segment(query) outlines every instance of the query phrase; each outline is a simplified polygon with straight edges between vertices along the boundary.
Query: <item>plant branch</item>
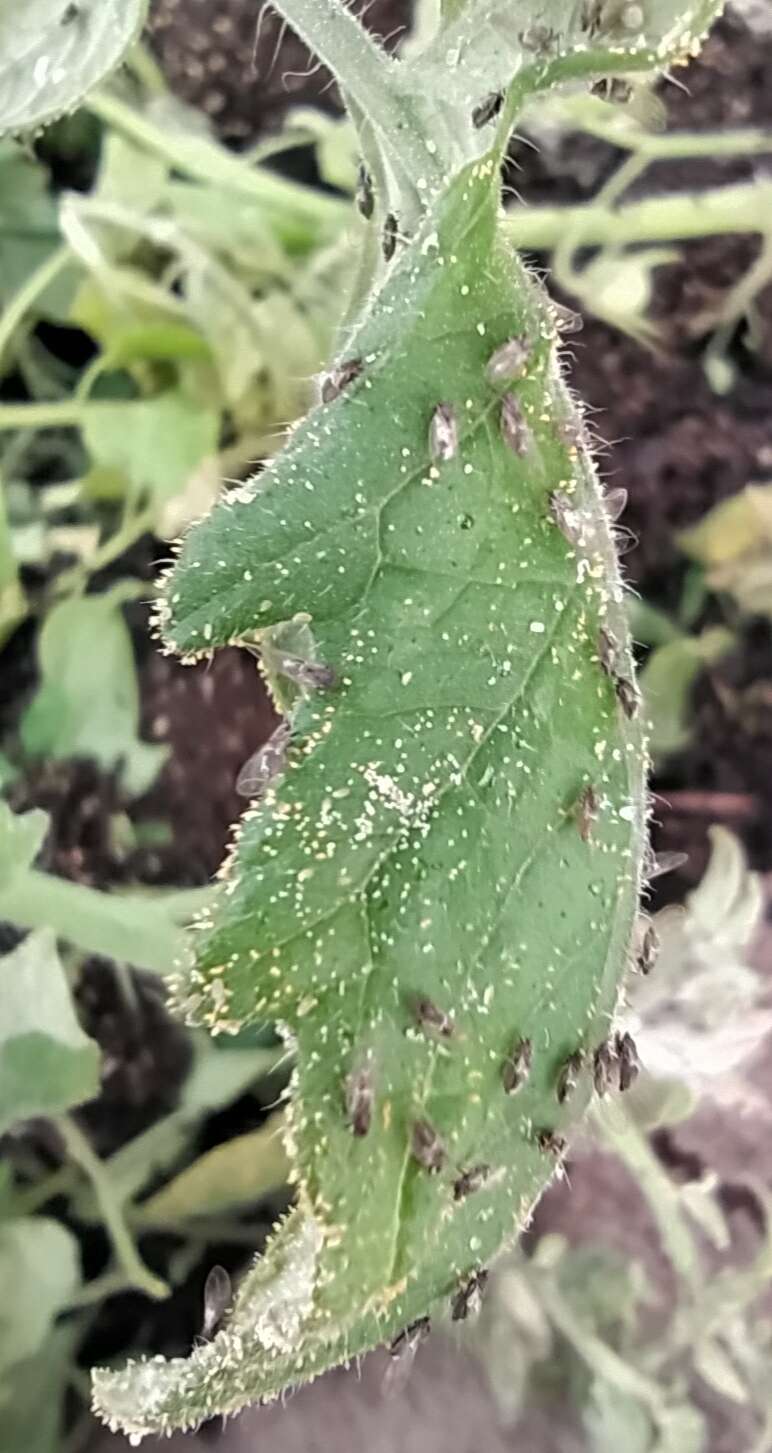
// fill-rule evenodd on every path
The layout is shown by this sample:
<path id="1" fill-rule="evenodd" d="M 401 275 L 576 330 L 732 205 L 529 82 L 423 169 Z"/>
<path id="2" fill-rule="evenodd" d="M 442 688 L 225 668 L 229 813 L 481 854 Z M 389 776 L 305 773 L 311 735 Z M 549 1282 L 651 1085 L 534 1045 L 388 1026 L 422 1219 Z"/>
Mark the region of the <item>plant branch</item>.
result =
<path id="1" fill-rule="evenodd" d="M 513 245 L 524 250 L 545 250 L 554 248 L 568 232 L 582 245 L 627 244 L 681 240 L 697 237 L 767 231 L 772 213 L 772 182 L 762 180 L 710 189 L 695 195 L 656 195 L 618 207 L 600 207 L 594 202 L 573 206 L 514 208 L 507 213 L 504 225 Z"/>
<path id="2" fill-rule="evenodd" d="M 121 1205 L 102 1162 L 96 1154 L 86 1136 L 72 1117 L 65 1115 L 56 1121 L 67 1155 L 83 1172 L 91 1183 L 119 1265 L 122 1270 L 126 1283 L 155 1300 L 162 1300 L 170 1295 L 170 1289 L 166 1282 L 154 1275 L 142 1262 L 123 1216 Z"/>

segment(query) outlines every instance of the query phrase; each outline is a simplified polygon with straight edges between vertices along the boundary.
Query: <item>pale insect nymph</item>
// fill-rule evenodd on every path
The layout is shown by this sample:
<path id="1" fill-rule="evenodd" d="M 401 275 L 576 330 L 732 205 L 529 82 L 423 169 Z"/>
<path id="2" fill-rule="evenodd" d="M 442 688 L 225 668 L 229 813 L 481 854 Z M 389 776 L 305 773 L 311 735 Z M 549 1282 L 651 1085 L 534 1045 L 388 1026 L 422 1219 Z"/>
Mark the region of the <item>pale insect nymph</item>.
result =
<path id="1" fill-rule="evenodd" d="M 233 1292 L 231 1279 L 225 1268 L 218 1264 L 211 1268 L 206 1279 L 203 1296 L 204 1312 L 201 1336 L 206 1340 L 211 1339 L 219 1328 L 224 1314 L 232 1301 Z"/>
<path id="2" fill-rule="evenodd" d="M 269 739 L 247 759 L 241 768 L 236 779 L 235 790 L 239 795 L 252 798 L 262 796 L 266 789 L 285 769 L 287 752 L 291 738 L 291 729 L 288 722 L 281 721 Z"/>

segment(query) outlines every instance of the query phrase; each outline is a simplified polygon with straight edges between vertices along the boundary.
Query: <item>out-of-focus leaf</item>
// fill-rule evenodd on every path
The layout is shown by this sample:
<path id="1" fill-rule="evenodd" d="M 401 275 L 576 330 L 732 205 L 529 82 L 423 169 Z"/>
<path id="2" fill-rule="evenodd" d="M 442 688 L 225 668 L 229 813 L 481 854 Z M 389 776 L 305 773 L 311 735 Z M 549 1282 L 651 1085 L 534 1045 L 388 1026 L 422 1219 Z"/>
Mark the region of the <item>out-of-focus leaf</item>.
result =
<path id="1" fill-rule="evenodd" d="M 25 0 L 24 6 L 4 5 L 0 11 L 0 132 L 30 131 L 76 107 L 82 96 L 118 65 L 141 27 L 146 11 L 146 0 L 36 0 Z"/>
<path id="2" fill-rule="evenodd" d="M 680 1199 L 682 1206 L 686 1209 L 705 1235 L 719 1251 L 727 1251 L 732 1241 L 727 1221 L 716 1194 L 719 1179 L 715 1173 L 708 1173 L 701 1179 L 685 1183 L 680 1189 Z"/>
<path id="3" fill-rule="evenodd" d="M 57 953 L 54 935 L 49 929 L 42 929 L 28 936 L 15 950 L 0 959 L 0 1133 L 19 1120 L 59 1113 L 96 1095 L 99 1085 L 99 1051 L 97 1045 L 84 1034 L 76 1018 L 66 977 Z"/>
<path id="4" fill-rule="evenodd" d="M 0 142 L 0 303 L 5 305 L 33 271 L 43 263 L 59 244 L 55 202 L 47 190 L 45 168 L 15 142 Z M 46 301 L 59 299 L 62 289 L 51 289 L 45 296 Z M 37 307 L 44 310 L 39 299 Z"/>
<path id="5" fill-rule="evenodd" d="M 282 1136 L 283 1116 L 277 1112 L 258 1130 L 241 1135 L 214 1147 L 141 1205 L 140 1218 L 143 1224 L 160 1225 L 202 1215 L 221 1213 L 249 1205 L 286 1183 L 290 1170 Z"/>
<path id="6" fill-rule="evenodd" d="M 686 1119 L 695 1110 L 696 1096 L 690 1087 L 677 1078 L 658 1078 L 648 1073 L 640 1076 L 626 1094 L 626 1109 L 639 1128 L 650 1132 L 656 1129 L 674 1125 Z"/>
<path id="7" fill-rule="evenodd" d="M 124 1202 L 134 1198 L 154 1175 L 171 1166 L 184 1149 L 194 1128 L 202 1117 L 231 1103 L 260 1079 L 273 1071 L 286 1054 L 283 1049 L 224 1050 L 203 1034 L 195 1034 L 196 1052 L 193 1067 L 185 1083 L 180 1106 L 113 1154 L 106 1163 L 114 1193 Z M 86 1219 L 99 1214 L 90 1188 L 85 1185 L 74 1203 L 76 1213 Z"/>
<path id="8" fill-rule="evenodd" d="M 712 856 L 700 885 L 688 897 L 685 907 L 668 907 L 655 916 L 655 926 L 661 944 L 655 972 L 647 978 L 637 978 L 632 995 L 631 1027 L 637 1038 L 644 1065 L 655 1075 L 682 1079 L 697 1089 L 720 1093 L 720 1077 L 750 1055 L 772 1024 L 770 1012 L 764 1001 L 764 983 L 745 961 L 743 951 L 763 913 L 763 889 L 759 875 L 750 871 L 740 842 L 722 827 L 711 828 Z"/>
<path id="9" fill-rule="evenodd" d="M 6 802 L 0 800 L 0 889 L 5 888 L 15 876 L 31 864 L 41 847 L 48 825 L 48 815 L 40 809 L 33 809 L 21 815 L 14 814 Z"/>
<path id="10" fill-rule="evenodd" d="M 157 206 L 163 197 L 168 175 L 168 166 L 160 156 L 141 150 L 113 131 L 107 130 L 103 139 L 100 157 L 100 167 L 95 189 L 101 200 L 112 200 L 149 212 Z"/>
<path id="11" fill-rule="evenodd" d="M 0 479 L 0 648 L 26 614 L 27 607 L 24 592 L 20 582 L 18 564 L 15 556 L 12 537 L 7 518 L 2 481 Z"/>
<path id="12" fill-rule="evenodd" d="M 651 724 L 650 747 L 655 756 L 663 756 L 676 751 L 688 743 L 690 736 L 689 708 L 692 687 L 703 669 L 719 660 L 734 644 L 734 636 L 728 629 L 718 626 L 704 630 L 698 637 L 681 636 L 660 646 L 652 652 L 639 678 L 647 715 Z"/>
<path id="13" fill-rule="evenodd" d="M 722 1396 L 738 1403 L 746 1403 L 748 1399 L 748 1391 L 724 1348 L 716 1338 L 707 1338 L 698 1343 L 694 1351 L 694 1365 L 696 1370 L 706 1383 Z"/>
<path id="14" fill-rule="evenodd" d="M 658 1436 L 651 1448 L 651 1453 L 703 1453 L 707 1446 L 707 1429 L 705 1420 L 697 1408 L 689 1404 L 665 1409 L 659 1416 Z"/>
<path id="15" fill-rule="evenodd" d="M 596 1378 L 592 1384 L 588 1403 L 583 1412 L 583 1421 L 588 1440 L 588 1448 L 594 1453 L 618 1453 L 621 1448 L 627 1453 L 648 1453 L 652 1446 L 652 1424 L 649 1416 L 638 1401 L 622 1392 L 603 1379 Z"/>
<path id="16" fill-rule="evenodd" d="M 33 1357 L 48 1337 L 54 1318 L 68 1304 L 80 1282 L 78 1245 L 72 1234 L 57 1221 L 44 1217 L 26 1217 L 0 1223 L 0 1283 L 3 1293 L 0 1303 L 0 1375 L 5 1383 L 7 1370 Z"/>
<path id="17" fill-rule="evenodd" d="M 126 479 L 128 492 L 136 497 L 150 495 L 159 507 L 184 489 L 191 476 L 216 449 L 219 424 L 218 415 L 213 411 L 196 407 L 179 392 L 170 392 L 153 399 L 114 405 L 106 404 L 89 412 L 84 429 L 84 440 L 96 464 L 122 472 Z"/>
<path id="18" fill-rule="evenodd" d="M 5 1381 L 0 1371 L 0 1420 L 4 1453 L 61 1453 L 62 1439 L 63 1398 L 69 1365 L 73 1356 L 77 1335 L 74 1325 L 62 1325 L 53 1330 L 34 1357 L 15 1365 Z"/>
<path id="19" fill-rule="evenodd" d="M 679 532 L 677 537 L 680 547 L 691 557 L 707 567 L 722 565 L 758 550 L 761 543 L 772 543 L 772 485 L 751 485 L 715 506 L 695 525 Z"/>
<path id="20" fill-rule="evenodd" d="M 21 739 L 27 753 L 62 759 L 77 756 L 92 757 L 107 769 L 121 764 L 128 791 L 136 796 L 147 790 L 162 765 L 167 750 L 138 740 L 139 696 L 130 635 L 120 609 L 127 596 L 136 594 L 134 583 L 122 582 L 103 594 L 64 601 L 49 610 L 37 644 L 41 685 L 21 721 Z"/>

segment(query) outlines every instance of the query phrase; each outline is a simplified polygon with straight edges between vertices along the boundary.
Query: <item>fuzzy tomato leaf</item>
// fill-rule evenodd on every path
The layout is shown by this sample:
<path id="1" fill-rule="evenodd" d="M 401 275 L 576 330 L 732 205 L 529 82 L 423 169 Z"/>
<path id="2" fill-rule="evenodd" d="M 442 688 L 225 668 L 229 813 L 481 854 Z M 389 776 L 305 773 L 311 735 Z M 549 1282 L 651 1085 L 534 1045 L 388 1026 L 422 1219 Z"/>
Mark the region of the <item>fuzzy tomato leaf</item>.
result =
<path id="1" fill-rule="evenodd" d="M 171 647 L 192 656 L 304 615 L 314 635 L 317 689 L 303 689 L 293 710 L 284 773 L 246 815 L 210 921 L 200 924 L 195 967 L 177 976 L 176 1000 L 196 1022 L 227 1033 L 256 1020 L 276 1020 L 298 1046 L 288 1135 L 299 1204 L 240 1288 L 228 1326 L 188 1359 L 153 1360 L 95 1376 L 95 1408 L 134 1435 L 198 1421 L 279 1391 L 400 1332 L 487 1262 L 521 1228 L 560 1157 L 562 1135 L 589 1097 L 587 1064 L 609 1029 L 626 963 L 639 886 L 644 766 L 622 597 L 608 523 L 578 417 L 559 376 L 553 309 L 507 244 L 498 224 L 497 170 L 493 163 L 464 171 L 398 262 L 360 325 L 327 393 L 266 473 L 231 494 L 188 536 L 167 588 L 162 624 Z M 319 663 L 330 663 L 336 684 L 318 677 Z M 597 811 L 585 821 L 588 789 Z"/>
<path id="2" fill-rule="evenodd" d="M 0 8 L 0 133 L 32 131 L 75 107 L 92 87 L 116 68 L 139 31 L 146 14 L 147 0 L 26 0 L 23 6 L 4 0 Z"/>

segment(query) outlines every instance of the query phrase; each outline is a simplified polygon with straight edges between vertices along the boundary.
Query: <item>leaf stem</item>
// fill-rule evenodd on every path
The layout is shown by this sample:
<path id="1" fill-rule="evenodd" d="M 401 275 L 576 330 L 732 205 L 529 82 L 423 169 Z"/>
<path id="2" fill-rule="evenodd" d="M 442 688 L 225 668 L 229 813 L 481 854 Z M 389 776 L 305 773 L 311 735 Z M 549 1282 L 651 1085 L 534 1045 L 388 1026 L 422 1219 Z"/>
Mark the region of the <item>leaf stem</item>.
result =
<path id="1" fill-rule="evenodd" d="M 174 919 L 183 919 L 184 909 L 180 894 L 175 895 L 176 913 L 164 902 L 135 893 L 129 894 L 108 893 L 60 878 L 36 869 L 29 869 L 14 876 L 0 893 L 0 918 L 29 930 L 45 922 L 56 934 L 86 952 L 98 954 L 164 975 L 169 973 L 186 948 L 186 933 Z M 201 899 L 201 893 L 195 889 L 191 896 L 190 916 Z"/>
<path id="2" fill-rule="evenodd" d="M 0 315 L 0 364 L 7 347 L 25 316 L 37 300 L 68 265 L 74 261 L 68 246 L 59 246 L 29 276 L 24 283 L 11 298 Z"/>
<path id="3" fill-rule="evenodd" d="M 715 188 L 693 195 L 655 195 L 617 208 L 599 207 L 593 202 L 570 207 L 541 207 L 512 209 L 506 215 L 504 225 L 513 245 L 524 250 L 544 250 L 553 248 L 568 232 L 583 245 L 624 244 L 677 240 L 742 232 L 766 232 L 772 212 L 772 182 L 758 181 Z"/>
<path id="4" fill-rule="evenodd" d="M 154 1300 L 163 1300 L 171 1294 L 168 1284 L 153 1274 L 142 1261 L 123 1217 L 120 1203 L 103 1164 L 75 1120 L 70 1115 L 64 1115 L 56 1121 L 67 1155 L 82 1171 L 91 1183 L 118 1262 L 127 1283 Z"/>

